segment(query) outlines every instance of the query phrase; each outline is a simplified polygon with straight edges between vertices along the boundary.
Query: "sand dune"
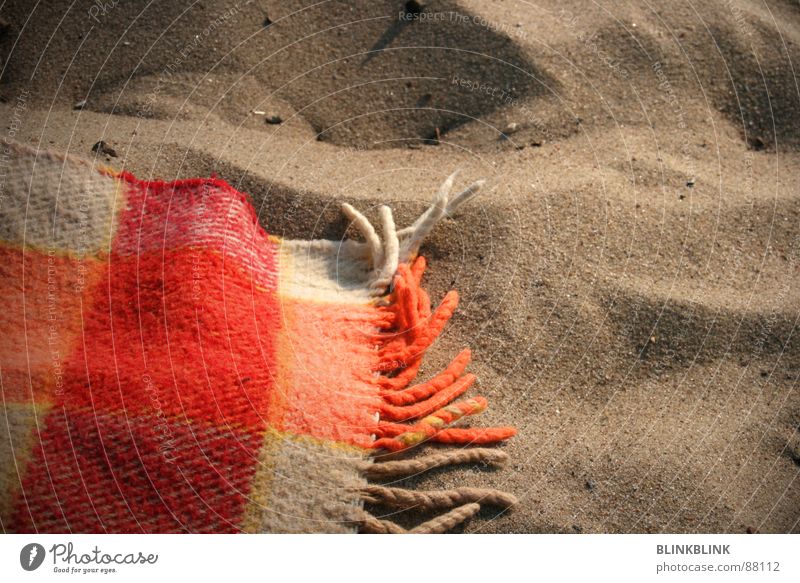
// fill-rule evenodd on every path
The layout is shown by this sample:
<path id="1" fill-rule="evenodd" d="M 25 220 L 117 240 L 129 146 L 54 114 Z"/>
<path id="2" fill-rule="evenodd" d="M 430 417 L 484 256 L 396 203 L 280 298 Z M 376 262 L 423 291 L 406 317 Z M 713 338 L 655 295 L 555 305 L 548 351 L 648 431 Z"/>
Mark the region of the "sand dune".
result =
<path id="1" fill-rule="evenodd" d="M 800 532 L 800 345 L 797 338 L 800 319 L 800 87 L 794 75 L 800 55 L 800 14 L 791 2 L 716 1 L 592 5 L 576 2 L 429 1 L 426 18 L 402 19 L 404 1 L 330 1 L 123 2 L 102 12 L 91 3 L 48 2 L 32 10 L 29 2 L 14 0 L 3 5 L 1 94 L 5 137 L 92 159 L 91 145 L 103 138 L 119 153 L 96 161 L 146 177 L 172 178 L 216 174 L 250 195 L 268 232 L 296 238 L 340 238 L 346 227 L 338 204 L 352 200 L 368 210 L 389 202 L 403 224 L 423 210 L 441 180 L 458 167 L 460 183 L 486 176 L 488 192 L 440 226 L 422 250 L 432 263 L 427 285 L 436 299 L 453 286 L 462 293 L 462 306 L 424 368 L 435 372 L 462 345 L 472 346 L 480 390 L 492 403 L 485 423 L 517 424 L 520 435 L 505 446 L 513 461 L 509 471 L 476 473 L 468 470 L 429 472 L 416 483 L 424 486 L 489 485 L 510 490 L 522 500 L 518 508 L 499 517 L 486 512 L 466 528 L 476 532 Z"/>

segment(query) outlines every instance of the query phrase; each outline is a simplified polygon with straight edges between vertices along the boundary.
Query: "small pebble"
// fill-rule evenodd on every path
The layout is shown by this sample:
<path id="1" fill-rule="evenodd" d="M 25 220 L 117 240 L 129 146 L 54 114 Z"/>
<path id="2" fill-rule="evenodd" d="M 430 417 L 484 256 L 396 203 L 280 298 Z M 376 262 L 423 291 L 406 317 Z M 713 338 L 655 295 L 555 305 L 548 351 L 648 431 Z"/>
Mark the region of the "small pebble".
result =
<path id="1" fill-rule="evenodd" d="M 765 149 L 765 142 L 761 137 L 757 136 L 753 136 L 749 141 L 752 149 L 758 151 Z"/>
<path id="2" fill-rule="evenodd" d="M 507 135 L 510 135 L 514 133 L 519 130 L 519 126 L 516 122 L 511 122 L 505 128 L 503 133 Z"/>
<path id="3" fill-rule="evenodd" d="M 86 106 L 87 102 L 87 100 L 83 99 L 74 104 L 73 109 L 76 110 L 81 110 Z"/>
<path id="4" fill-rule="evenodd" d="M 790 445 L 786 447 L 788 447 L 789 451 L 789 456 L 792 461 L 798 466 L 800 466 L 800 447 L 793 447 Z"/>
<path id="5" fill-rule="evenodd" d="M 441 130 L 436 126 L 434 133 L 434 135 L 430 137 L 425 139 L 423 143 L 427 145 L 436 146 L 440 145 L 441 134 Z"/>
<path id="6" fill-rule="evenodd" d="M 118 155 L 116 151 L 110 146 L 105 142 L 101 140 L 94 144 L 92 148 L 92 152 L 100 153 L 112 157 L 117 157 Z"/>
<path id="7" fill-rule="evenodd" d="M 283 120 L 280 116 L 274 115 L 273 115 L 266 118 L 266 123 L 272 125 L 276 125 L 280 124 L 284 121 Z"/>
<path id="8" fill-rule="evenodd" d="M 692 178 L 688 180 L 686 184 L 687 187 L 692 188 L 695 184 L 695 180 L 696 179 Z"/>
<path id="9" fill-rule="evenodd" d="M 263 27 L 265 28 L 270 26 L 273 22 L 266 14 L 263 23 Z"/>
<path id="10" fill-rule="evenodd" d="M 410 14 L 419 14 L 424 10 L 425 6 L 425 2 L 421 0 L 408 0 L 405 5 L 405 11 Z"/>

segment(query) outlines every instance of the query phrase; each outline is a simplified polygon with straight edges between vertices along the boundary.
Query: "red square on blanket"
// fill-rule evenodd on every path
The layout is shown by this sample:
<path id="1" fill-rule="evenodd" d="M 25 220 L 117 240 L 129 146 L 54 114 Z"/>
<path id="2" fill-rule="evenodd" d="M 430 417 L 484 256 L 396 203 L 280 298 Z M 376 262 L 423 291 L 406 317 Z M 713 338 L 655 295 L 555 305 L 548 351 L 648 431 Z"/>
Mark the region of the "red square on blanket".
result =
<path id="1" fill-rule="evenodd" d="M 264 428 L 274 381 L 275 336 L 281 325 L 274 292 L 256 287 L 248 273 L 232 260 L 213 250 L 185 248 L 176 250 L 146 252 L 138 256 L 111 255 L 105 280 L 98 285 L 89 311 L 84 315 L 83 342 L 67 363 L 63 398 L 59 402 L 72 411 L 114 412 L 132 416 L 161 414 L 182 422 L 207 424 L 218 427 Z"/>
<path id="2" fill-rule="evenodd" d="M 263 436 L 255 432 L 185 424 L 157 416 L 137 417 L 114 414 L 97 414 L 54 409 L 49 414 L 28 468 L 11 528 L 21 532 L 238 532 Z"/>

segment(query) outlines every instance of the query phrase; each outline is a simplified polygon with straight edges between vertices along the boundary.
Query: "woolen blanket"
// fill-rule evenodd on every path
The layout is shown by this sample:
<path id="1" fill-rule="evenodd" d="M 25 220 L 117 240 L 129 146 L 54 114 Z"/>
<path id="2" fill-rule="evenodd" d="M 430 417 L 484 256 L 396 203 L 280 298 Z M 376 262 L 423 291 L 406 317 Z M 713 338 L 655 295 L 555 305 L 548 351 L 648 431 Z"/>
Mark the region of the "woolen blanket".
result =
<path id="1" fill-rule="evenodd" d="M 476 513 L 481 503 L 511 506 L 514 497 L 497 491 L 465 488 L 441 492 L 421 492 L 384 484 L 447 463 L 502 462 L 502 450 L 467 447 L 500 441 L 514 434 L 513 428 L 473 429 L 450 425 L 487 407 L 483 397 L 461 397 L 475 380 L 465 370 L 471 355 L 466 349 L 439 376 L 413 384 L 423 357 L 457 307 L 457 294 L 451 291 L 434 310 L 421 284 L 425 263 L 416 250 L 435 223 L 477 192 L 478 183 L 450 199 L 451 176 L 428 209 L 412 226 L 397 230 L 390 209 L 381 207 L 381 232 L 349 204 L 343 208 L 364 241 L 289 241 L 266 234 L 246 196 L 218 178 L 147 182 L 74 158 L 10 143 L 3 145 L 2 204 L 0 208 L 0 489 L 0 519 L 5 532 L 407 532 L 369 508 L 415 508 L 425 519 L 413 532 L 444 532 Z M 451 444 L 423 458 L 413 453 L 422 442 Z"/>

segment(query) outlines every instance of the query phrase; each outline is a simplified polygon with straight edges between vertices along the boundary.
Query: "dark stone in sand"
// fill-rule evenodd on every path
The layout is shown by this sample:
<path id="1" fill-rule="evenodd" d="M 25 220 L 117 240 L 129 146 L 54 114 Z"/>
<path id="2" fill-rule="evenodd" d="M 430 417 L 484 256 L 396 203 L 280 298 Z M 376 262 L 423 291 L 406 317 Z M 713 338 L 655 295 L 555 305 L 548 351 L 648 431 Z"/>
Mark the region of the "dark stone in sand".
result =
<path id="1" fill-rule="evenodd" d="M 118 155 L 116 151 L 110 146 L 105 142 L 101 140 L 94 144 L 92 151 L 96 153 L 100 153 L 112 157 L 117 157 Z"/>
<path id="2" fill-rule="evenodd" d="M 418 0 L 408 0 L 405 5 L 405 11 L 410 14 L 419 14 L 424 10 L 425 6 L 425 2 Z"/>

